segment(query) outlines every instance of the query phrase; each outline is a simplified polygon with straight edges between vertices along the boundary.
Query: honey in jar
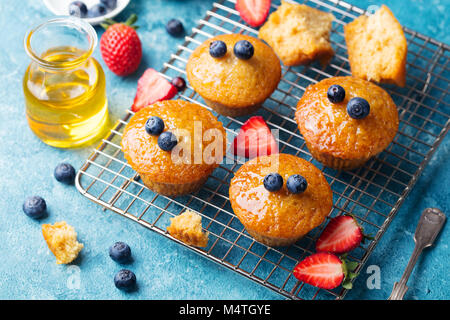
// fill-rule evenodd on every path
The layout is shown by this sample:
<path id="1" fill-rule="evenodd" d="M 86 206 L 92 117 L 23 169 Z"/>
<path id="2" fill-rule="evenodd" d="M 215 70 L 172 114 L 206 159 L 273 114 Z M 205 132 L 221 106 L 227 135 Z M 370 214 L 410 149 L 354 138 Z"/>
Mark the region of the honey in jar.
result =
<path id="1" fill-rule="evenodd" d="M 57 17 L 41 24 L 29 32 L 25 38 L 25 48 L 32 61 L 26 71 L 23 82 L 27 120 L 32 131 L 44 142 L 52 146 L 64 148 L 76 147 L 88 144 L 96 140 L 105 133 L 109 122 L 106 93 L 105 76 L 100 64 L 91 56 L 97 42 L 97 36 L 92 26 L 78 18 L 68 17 Z"/>

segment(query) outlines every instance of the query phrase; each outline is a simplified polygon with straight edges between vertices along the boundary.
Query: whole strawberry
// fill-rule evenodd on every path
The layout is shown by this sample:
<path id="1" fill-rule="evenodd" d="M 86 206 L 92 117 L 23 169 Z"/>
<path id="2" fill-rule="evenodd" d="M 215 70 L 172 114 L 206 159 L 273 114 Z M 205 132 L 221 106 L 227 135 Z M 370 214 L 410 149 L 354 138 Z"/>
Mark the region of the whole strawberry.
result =
<path id="1" fill-rule="evenodd" d="M 137 26 L 133 26 L 137 20 L 137 16 L 133 13 L 125 23 L 118 23 L 110 19 L 105 20 L 105 23 L 101 23 L 102 27 L 106 29 L 100 40 L 100 49 L 104 61 L 110 70 L 119 76 L 126 76 L 136 71 L 140 63 L 142 56 L 142 49 L 141 42 L 136 32 Z"/>

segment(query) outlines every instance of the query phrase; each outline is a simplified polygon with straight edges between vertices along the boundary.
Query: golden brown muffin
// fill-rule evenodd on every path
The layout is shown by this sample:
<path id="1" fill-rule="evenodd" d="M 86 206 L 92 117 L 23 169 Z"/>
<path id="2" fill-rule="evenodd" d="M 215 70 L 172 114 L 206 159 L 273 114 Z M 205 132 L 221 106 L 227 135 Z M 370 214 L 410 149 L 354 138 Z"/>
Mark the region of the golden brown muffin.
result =
<path id="1" fill-rule="evenodd" d="M 184 242 L 189 245 L 200 247 L 206 247 L 208 242 L 208 232 L 203 232 L 201 223 L 202 217 L 198 214 L 192 211 L 188 210 L 177 216 L 173 218 L 170 218 L 171 223 L 167 230 L 173 237 L 179 240 Z"/>
<path id="2" fill-rule="evenodd" d="M 276 88 L 281 78 L 281 68 L 279 60 L 273 50 L 259 39 L 250 36 L 239 34 L 227 34 L 208 39 L 191 54 L 186 67 L 187 77 L 194 90 L 200 94 L 208 105 L 220 114 L 228 116 L 240 116 L 252 113 L 257 110 Z M 254 55 L 248 60 L 237 59 L 233 51 L 234 45 L 241 40 L 248 40 L 254 46 Z M 209 52 L 210 43 L 217 40 L 224 41 L 227 47 L 227 52 L 223 57 L 217 58 L 212 57 Z"/>
<path id="3" fill-rule="evenodd" d="M 334 17 L 331 13 L 327 13 L 303 4 L 294 4 L 283 1 L 281 6 L 274 12 L 269 17 L 268 21 L 263 25 L 259 31 L 259 37 L 267 42 L 275 51 L 284 64 L 288 66 L 292 66 L 309 63 L 314 60 L 318 60 L 323 64 L 327 64 L 334 54 L 334 50 L 331 46 L 329 38 Z"/>
<path id="4" fill-rule="evenodd" d="M 138 111 L 129 121 L 124 130 L 121 144 L 124 155 L 130 165 L 140 176 L 144 184 L 153 191 L 161 194 L 174 196 L 190 193 L 200 188 L 212 172 L 220 163 L 225 155 L 226 145 L 225 131 L 222 125 L 213 114 L 204 108 L 196 104 L 181 100 L 169 100 L 155 103 Z M 158 136 L 152 136 L 145 131 L 145 124 L 150 116 L 157 116 L 163 120 L 165 126 L 164 131 L 171 131 L 177 138 L 178 144 L 170 151 L 164 151 L 158 145 Z"/>
<path id="5" fill-rule="evenodd" d="M 77 234 L 72 226 L 68 225 L 65 221 L 60 221 L 62 222 L 57 222 L 53 225 L 49 224 L 42 224 L 42 230 L 43 236 L 51 252 L 55 255 L 57 264 L 67 264 L 72 262 L 78 255 L 84 246 L 77 241 Z"/>
<path id="6" fill-rule="evenodd" d="M 245 227 L 248 233 L 258 241 L 270 246 L 284 246 L 294 243 L 314 228 L 321 224 L 329 213 L 332 207 L 332 194 L 331 189 L 321 171 L 312 164 L 298 157 L 287 154 L 275 154 L 255 158 L 242 165 L 231 181 L 229 192 L 229 196 L 232 208 L 234 212 Z M 286 187 L 286 181 L 292 174 L 301 174 L 307 181 L 307 188 L 303 193 L 295 194 L 290 193 Z M 263 184 L 264 177 L 270 173 L 279 173 L 284 181 L 283 186 L 279 191 L 273 192 L 266 190 Z"/>
<path id="7" fill-rule="evenodd" d="M 389 94 L 379 86 L 362 79 L 351 77 L 332 77 L 321 81 L 316 84 L 308 86 L 297 106 L 296 119 L 300 130 L 313 157 L 326 166 L 336 169 L 351 169 L 361 166 L 368 160 L 382 151 L 390 144 L 396 134 L 399 122 L 397 108 Z M 352 119 L 347 112 L 347 103 L 353 97 L 361 97 L 369 103 L 370 109 L 368 116 L 363 119 Z M 345 88 L 345 99 L 339 103 L 331 103 L 327 96 L 328 87 L 335 84 Z"/>
<path id="8" fill-rule="evenodd" d="M 375 14 L 368 16 L 362 15 L 344 27 L 345 37 L 347 45 L 350 65 L 353 76 L 372 81 L 384 83 L 392 83 L 402 87 L 405 85 L 406 77 L 407 42 L 401 26 L 387 6 L 383 5 Z"/>

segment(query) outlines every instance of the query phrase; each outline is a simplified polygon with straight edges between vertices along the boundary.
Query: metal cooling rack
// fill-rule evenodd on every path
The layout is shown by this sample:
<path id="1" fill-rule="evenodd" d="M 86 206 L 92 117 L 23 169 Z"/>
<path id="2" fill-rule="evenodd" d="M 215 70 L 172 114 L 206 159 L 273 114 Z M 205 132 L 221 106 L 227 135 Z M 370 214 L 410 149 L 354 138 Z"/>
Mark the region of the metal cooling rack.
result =
<path id="1" fill-rule="evenodd" d="M 367 233 L 376 234 L 374 240 L 353 250 L 349 258 L 359 263 L 357 271 L 361 269 L 448 130 L 450 125 L 449 76 L 449 46 L 404 27 L 408 43 L 407 84 L 404 88 L 385 86 L 399 108 L 400 122 L 398 134 L 387 149 L 360 169 L 352 171 L 337 171 L 324 167 L 312 158 L 298 129 L 294 119 L 296 104 L 307 86 L 328 77 L 350 75 L 347 54 L 343 32 L 343 26 L 365 11 L 342 1 L 334 0 L 311 0 L 302 2 L 324 11 L 332 12 L 336 18 L 331 38 L 336 54 L 327 68 L 315 64 L 304 67 L 282 67 L 283 76 L 278 88 L 257 113 L 263 116 L 271 128 L 279 130 L 280 152 L 294 154 L 312 162 L 322 170 L 332 188 L 334 205 L 330 217 L 346 213 L 354 214 Z M 170 198 L 153 193 L 138 180 L 135 173 L 126 162 L 120 148 L 122 131 L 133 112 L 129 112 L 93 152 L 78 173 L 76 184 L 78 189 L 83 195 L 107 209 L 111 210 L 169 238 L 210 259 L 289 298 L 298 299 L 342 299 L 346 293 L 346 289 L 322 290 L 297 281 L 291 272 L 297 262 L 313 252 L 315 242 L 326 223 L 312 231 L 296 244 L 288 247 L 272 248 L 258 243 L 245 232 L 244 228 L 232 211 L 228 199 L 228 188 L 230 179 L 245 159 L 239 159 L 231 164 L 224 164 L 217 168 L 200 191 L 188 196 Z M 235 1 L 225 0 L 213 4 L 212 8 L 193 30 L 162 70 L 162 74 L 169 79 L 178 76 L 185 76 L 185 65 L 191 52 L 207 38 L 224 33 L 242 33 L 256 36 L 258 32 L 244 24 L 234 9 Z M 201 249 L 188 246 L 170 236 L 166 231 L 170 218 L 181 213 L 186 209 L 194 210 L 203 216 L 203 228 L 211 234 L 208 247 Z M 246 119 L 219 116 L 231 139 Z M 179 97 L 208 108 L 190 86 Z M 272 12 L 280 2 L 274 1 Z"/>

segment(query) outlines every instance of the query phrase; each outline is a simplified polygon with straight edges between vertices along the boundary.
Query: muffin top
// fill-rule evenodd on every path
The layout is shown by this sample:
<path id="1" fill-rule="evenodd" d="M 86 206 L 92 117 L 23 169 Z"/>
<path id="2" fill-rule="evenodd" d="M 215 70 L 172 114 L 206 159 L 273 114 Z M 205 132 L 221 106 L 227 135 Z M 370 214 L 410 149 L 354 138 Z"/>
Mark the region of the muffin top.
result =
<path id="1" fill-rule="evenodd" d="M 211 112 L 199 105 L 182 100 L 170 100 L 159 102 L 144 108 L 132 116 L 124 130 L 121 144 L 125 157 L 133 169 L 140 174 L 144 174 L 150 179 L 156 182 L 167 183 L 187 183 L 199 180 L 212 172 L 222 160 L 226 149 L 225 131 L 222 125 Z M 156 116 L 164 120 L 164 131 L 169 131 L 175 134 L 178 142 L 174 149 L 167 151 L 162 150 L 158 144 L 158 136 L 150 135 L 144 127 L 150 116 Z"/>
<path id="2" fill-rule="evenodd" d="M 296 118 L 300 131 L 307 143 L 322 152 L 343 159 L 354 159 L 367 158 L 377 154 L 386 148 L 393 139 L 398 129 L 398 116 L 397 107 L 388 93 L 380 87 L 368 81 L 352 77 L 332 77 L 321 81 L 313 85 L 308 86 L 304 94 L 297 105 Z M 347 111 L 347 103 L 354 97 L 364 98 L 370 104 L 370 112 L 364 119 L 356 119 L 350 117 Z M 338 103 L 331 103 L 326 94 L 331 85 L 339 85 L 345 89 L 345 99 Z"/>
<path id="3" fill-rule="evenodd" d="M 202 44 L 191 54 L 186 67 L 187 77 L 190 83 L 197 92 L 203 97 L 214 102 L 218 102 L 231 107 L 243 107 L 261 103 L 276 89 L 281 77 L 281 68 L 279 60 L 273 50 L 259 39 L 250 36 L 239 34 L 228 34 L 216 36 L 207 40 Z M 242 40 L 247 40 L 254 46 L 254 54 L 250 59 L 246 60 L 237 58 L 233 51 L 235 43 Z M 211 56 L 209 51 L 210 43 L 217 40 L 225 42 L 227 49 L 226 54 L 218 59 Z"/>
<path id="4" fill-rule="evenodd" d="M 287 154 L 275 154 L 255 158 L 241 166 L 231 181 L 229 192 L 230 201 L 234 212 L 247 229 L 257 232 L 265 236 L 288 239 L 301 237 L 322 223 L 332 208 L 332 194 L 331 189 L 321 171 L 312 164 L 298 157 Z M 293 174 L 301 174 L 307 181 L 307 189 L 302 193 L 294 194 L 289 192 L 286 186 L 287 179 Z M 263 185 L 264 177 L 270 173 L 279 173 L 283 179 L 283 185 L 280 190 L 273 192 L 268 191 Z"/>

